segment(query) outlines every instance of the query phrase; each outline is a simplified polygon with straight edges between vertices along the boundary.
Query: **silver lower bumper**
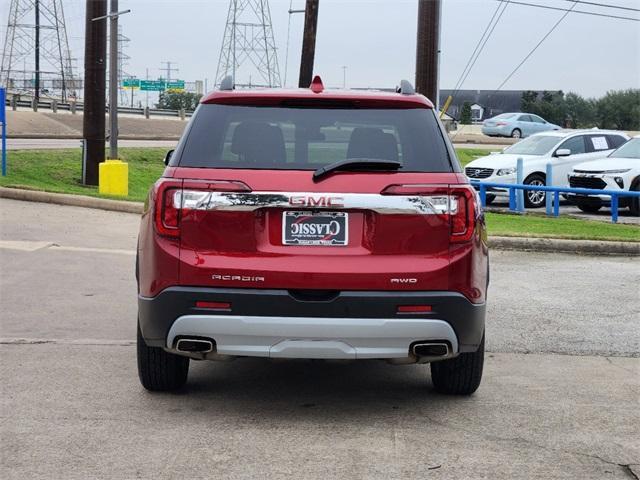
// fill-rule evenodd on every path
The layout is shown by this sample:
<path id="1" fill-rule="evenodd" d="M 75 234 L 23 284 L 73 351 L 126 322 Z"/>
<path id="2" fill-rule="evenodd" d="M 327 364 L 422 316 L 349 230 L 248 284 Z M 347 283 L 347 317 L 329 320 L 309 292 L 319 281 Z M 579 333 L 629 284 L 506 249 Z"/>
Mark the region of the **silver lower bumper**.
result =
<path id="1" fill-rule="evenodd" d="M 458 342 L 454 331 L 448 322 L 435 319 L 409 319 L 283 317 L 215 315 L 189 315 L 180 317 L 173 323 L 167 338 L 167 349 L 175 351 L 176 337 L 207 337 L 216 342 L 216 354 L 221 355 L 284 358 L 335 359 L 383 359 L 406 358 L 410 356 L 409 349 L 412 343 L 426 340 L 445 341 L 449 343 L 453 354 L 458 354 Z"/>

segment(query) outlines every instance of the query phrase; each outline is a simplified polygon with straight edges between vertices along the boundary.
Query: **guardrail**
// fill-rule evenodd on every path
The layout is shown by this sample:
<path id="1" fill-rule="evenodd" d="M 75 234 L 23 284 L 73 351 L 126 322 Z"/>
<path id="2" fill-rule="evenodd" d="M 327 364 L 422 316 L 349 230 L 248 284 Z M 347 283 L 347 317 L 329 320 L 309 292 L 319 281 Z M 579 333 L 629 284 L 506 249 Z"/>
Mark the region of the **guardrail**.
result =
<path id="1" fill-rule="evenodd" d="M 528 185 L 524 184 L 488 183 L 471 180 L 470 183 L 474 186 L 478 187 L 482 206 L 486 207 L 486 197 L 487 189 L 495 188 L 508 189 L 509 193 L 509 209 L 513 211 L 523 211 L 524 207 L 521 202 L 517 202 L 516 195 L 516 190 L 527 191 L 541 191 L 553 193 L 552 208 L 549 199 L 549 195 L 546 195 L 547 199 L 546 215 L 559 216 L 560 196 L 562 193 L 586 196 L 601 196 L 603 195 L 611 197 L 611 219 L 613 224 L 618 222 L 619 197 L 625 197 L 640 198 L 640 192 L 605 190 L 578 188 Z"/>
<path id="2" fill-rule="evenodd" d="M 83 104 L 76 102 L 59 102 L 55 100 L 40 100 L 37 104 L 31 100 L 22 100 L 15 98 L 6 98 L 5 105 L 15 110 L 18 108 L 28 108 L 37 111 L 40 109 L 45 109 L 52 110 L 55 114 L 58 110 L 67 111 L 74 113 L 83 111 Z M 143 108 L 119 106 L 118 113 L 125 114 L 140 115 L 149 118 L 153 116 L 162 117 L 174 117 L 184 119 L 192 116 L 193 111 L 148 108 L 148 107 Z M 108 113 L 109 108 L 107 105 L 106 109 Z"/>

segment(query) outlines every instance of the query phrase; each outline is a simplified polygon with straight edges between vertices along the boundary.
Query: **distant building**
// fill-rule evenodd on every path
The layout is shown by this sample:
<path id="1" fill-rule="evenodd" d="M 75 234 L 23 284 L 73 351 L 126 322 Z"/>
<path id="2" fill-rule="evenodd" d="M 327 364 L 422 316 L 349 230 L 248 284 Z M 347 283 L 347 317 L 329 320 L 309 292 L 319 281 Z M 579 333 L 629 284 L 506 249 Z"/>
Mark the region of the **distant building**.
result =
<path id="1" fill-rule="evenodd" d="M 506 112 L 517 112 L 521 111 L 522 90 L 505 90 L 501 91 L 483 90 L 459 90 L 454 97 L 452 103 L 447 112 L 450 116 L 456 119 L 460 119 L 462 107 L 465 102 L 471 103 L 472 120 L 475 122 L 480 122 L 484 120 Z M 453 94 L 453 90 L 440 90 L 440 101 L 443 105 L 448 96 Z"/>

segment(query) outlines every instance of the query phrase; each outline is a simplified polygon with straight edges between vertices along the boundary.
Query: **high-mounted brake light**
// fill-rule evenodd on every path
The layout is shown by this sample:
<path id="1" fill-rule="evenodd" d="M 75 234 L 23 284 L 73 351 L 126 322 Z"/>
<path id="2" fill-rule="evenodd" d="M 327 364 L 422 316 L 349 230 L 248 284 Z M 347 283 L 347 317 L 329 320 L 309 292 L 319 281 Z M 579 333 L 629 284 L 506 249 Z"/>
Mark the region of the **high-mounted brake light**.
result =
<path id="1" fill-rule="evenodd" d="M 324 86 L 320 77 L 320 76 L 316 75 L 313 79 L 311 83 L 310 88 L 313 93 L 322 93 L 324 90 Z"/>
<path id="2" fill-rule="evenodd" d="M 154 214 L 156 231 L 159 235 L 176 238 L 180 236 L 180 222 L 185 213 L 190 210 L 207 209 L 211 195 L 217 192 L 250 192 L 250 188 L 242 182 L 236 181 L 199 181 L 162 179 L 156 183 Z"/>
<path id="3" fill-rule="evenodd" d="M 397 195 L 418 196 L 427 207 L 436 214 L 449 216 L 450 222 L 450 241 L 454 243 L 465 242 L 472 238 L 475 228 L 475 214 L 476 194 L 470 185 L 453 185 L 449 186 L 441 185 L 406 184 L 404 185 L 392 185 L 384 189 L 380 194 L 387 195 Z"/>

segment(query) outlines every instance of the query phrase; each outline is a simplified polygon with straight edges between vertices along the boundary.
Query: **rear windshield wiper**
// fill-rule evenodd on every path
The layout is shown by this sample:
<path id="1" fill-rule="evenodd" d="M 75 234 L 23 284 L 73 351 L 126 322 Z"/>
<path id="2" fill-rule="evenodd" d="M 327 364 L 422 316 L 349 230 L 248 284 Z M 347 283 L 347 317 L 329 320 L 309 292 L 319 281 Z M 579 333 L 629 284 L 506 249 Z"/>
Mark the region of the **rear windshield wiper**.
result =
<path id="1" fill-rule="evenodd" d="M 313 173 L 313 181 L 318 182 L 324 177 L 335 171 L 344 170 L 363 170 L 368 171 L 383 170 L 397 170 L 403 167 L 401 161 L 380 159 L 358 158 L 349 158 L 325 166 L 318 169 Z"/>

